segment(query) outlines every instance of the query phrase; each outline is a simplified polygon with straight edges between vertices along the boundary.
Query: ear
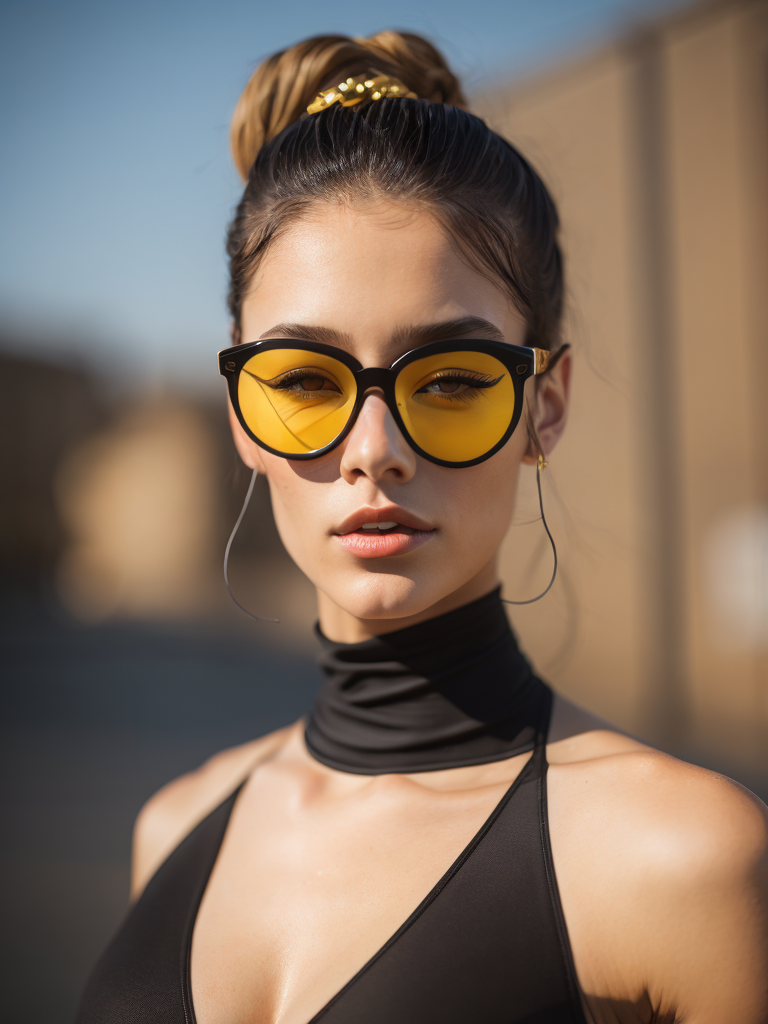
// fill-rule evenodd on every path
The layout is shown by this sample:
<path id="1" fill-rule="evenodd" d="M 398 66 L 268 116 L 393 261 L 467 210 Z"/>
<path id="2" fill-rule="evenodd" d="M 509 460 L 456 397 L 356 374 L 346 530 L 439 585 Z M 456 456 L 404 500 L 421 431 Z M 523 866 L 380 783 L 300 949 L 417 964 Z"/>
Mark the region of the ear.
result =
<path id="1" fill-rule="evenodd" d="M 530 420 L 545 456 L 550 456 L 565 428 L 569 406 L 572 363 L 571 350 L 562 354 L 552 369 L 538 378 L 529 379 L 525 389 L 532 388 L 527 395 Z M 523 460 L 527 464 L 536 464 L 539 454 L 533 441 L 529 441 Z"/>
<path id="2" fill-rule="evenodd" d="M 266 475 L 266 468 L 260 447 L 246 434 L 236 416 L 231 403 L 228 398 L 228 410 L 230 426 L 236 448 L 241 459 L 248 468 L 257 470 L 259 474 Z"/>

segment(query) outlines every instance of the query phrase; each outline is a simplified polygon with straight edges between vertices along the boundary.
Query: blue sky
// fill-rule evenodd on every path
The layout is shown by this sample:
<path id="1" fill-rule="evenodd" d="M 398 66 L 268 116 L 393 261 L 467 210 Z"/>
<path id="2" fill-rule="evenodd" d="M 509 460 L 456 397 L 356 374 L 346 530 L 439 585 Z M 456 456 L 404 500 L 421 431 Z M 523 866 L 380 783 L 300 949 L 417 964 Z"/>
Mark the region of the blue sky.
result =
<path id="1" fill-rule="evenodd" d="M 671 0 L 390 0 L 385 4 L 323 4 L 313 0 L 133 0 L 0 2 L 0 331 L 48 351 L 76 349 L 105 368 L 118 364 L 149 380 L 169 380 L 199 386 L 215 381 L 213 353 L 228 343 L 223 245 L 226 224 L 239 195 L 239 182 L 228 157 L 228 117 L 251 71 L 262 57 L 307 35 L 333 31 L 366 35 L 385 27 L 407 28 L 427 34 L 442 47 L 471 92 L 498 77 L 514 78 L 567 54 L 586 49 L 679 2 Z"/>

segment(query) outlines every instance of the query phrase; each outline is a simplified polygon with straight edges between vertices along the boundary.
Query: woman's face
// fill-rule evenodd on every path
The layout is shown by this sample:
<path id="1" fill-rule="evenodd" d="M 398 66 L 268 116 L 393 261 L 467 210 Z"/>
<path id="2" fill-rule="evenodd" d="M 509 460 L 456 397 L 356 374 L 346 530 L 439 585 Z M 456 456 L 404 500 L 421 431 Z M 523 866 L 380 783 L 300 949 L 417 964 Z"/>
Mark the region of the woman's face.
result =
<path id="1" fill-rule="evenodd" d="M 268 477 L 276 523 L 286 549 L 317 588 L 322 630 L 333 639 L 351 642 L 420 621 L 484 595 L 496 584 L 496 554 L 512 517 L 520 463 L 535 460 L 525 428 L 525 411 L 512 437 L 494 456 L 475 466 L 457 469 L 438 466 L 416 454 L 401 435 L 379 391 L 370 391 L 351 431 L 339 447 L 315 460 L 293 461 L 270 454 L 251 441 L 231 414 L 233 434 L 243 461 Z M 322 205 L 291 225 L 272 243 L 255 277 L 243 307 L 242 338 L 246 342 L 272 337 L 312 340 L 341 347 L 365 366 L 388 367 L 401 355 L 427 341 L 474 338 L 524 345 L 526 325 L 500 287 L 465 264 L 436 220 L 428 214 L 383 202 L 364 206 Z M 533 379 L 526 382 L 526 397 L 545 452 L 551 450 L 564 424 L 569 363 L 563 358 L 535 391 Z M 394 534 L 371 533 L 362 523 L 398 522 Z"/>

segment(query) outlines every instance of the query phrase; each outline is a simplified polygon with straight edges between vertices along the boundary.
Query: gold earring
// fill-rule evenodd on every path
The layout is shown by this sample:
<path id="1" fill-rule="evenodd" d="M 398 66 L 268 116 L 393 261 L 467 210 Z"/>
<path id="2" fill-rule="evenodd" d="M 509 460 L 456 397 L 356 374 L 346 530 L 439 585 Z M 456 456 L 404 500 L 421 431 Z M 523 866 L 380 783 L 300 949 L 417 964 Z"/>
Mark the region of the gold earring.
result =
<path id="1" fill-rule="evenodd" d="M 539 454 L 537 463 L 537 467 L 540 471 L 545 469 L 548 465 L 548 463 L 545 459 L 543 454 Z"/>

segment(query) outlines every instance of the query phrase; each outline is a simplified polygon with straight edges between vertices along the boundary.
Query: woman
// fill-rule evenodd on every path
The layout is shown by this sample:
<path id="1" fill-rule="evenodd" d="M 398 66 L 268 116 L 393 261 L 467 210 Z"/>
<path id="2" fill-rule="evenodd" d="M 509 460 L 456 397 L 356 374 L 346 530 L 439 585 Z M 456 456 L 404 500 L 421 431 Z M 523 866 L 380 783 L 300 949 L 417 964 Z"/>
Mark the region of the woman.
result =
<path id="1" fill-rule="evenodd" d="M 317 586 L 324 684 L 308 720 L 219 755 L 154 796 L 136 823 L 132 910 L 89 982 L 79 1016 L 81 1024 L 138 1021 L 196 1024 L 406 1024 L 685 1021 L 694 1024 L 759 1024 L 768 1020 L 768 888 L 765 807 L 736 784 L 648 748 L 550 692 L 519 652 L 502 607 L 496 570 L 497 551 L 510 523 L 521 465 L 544 467 L 566 424 L 571 359 L 558 337 L 563 288 L 555 209 L 540 179 L 517 152 L 467 111 L 459 86 L 440 55 L 418 36 L 385 32 L 366 40 L 322 36 L 272 57 L 256 71 L 234 113 L 233 154 L 247 185 L 229 234 L 233 347 L 221 354 L 235 443 L 246 466 L 267 476 L 279 532 L 293 559 Z"/>

